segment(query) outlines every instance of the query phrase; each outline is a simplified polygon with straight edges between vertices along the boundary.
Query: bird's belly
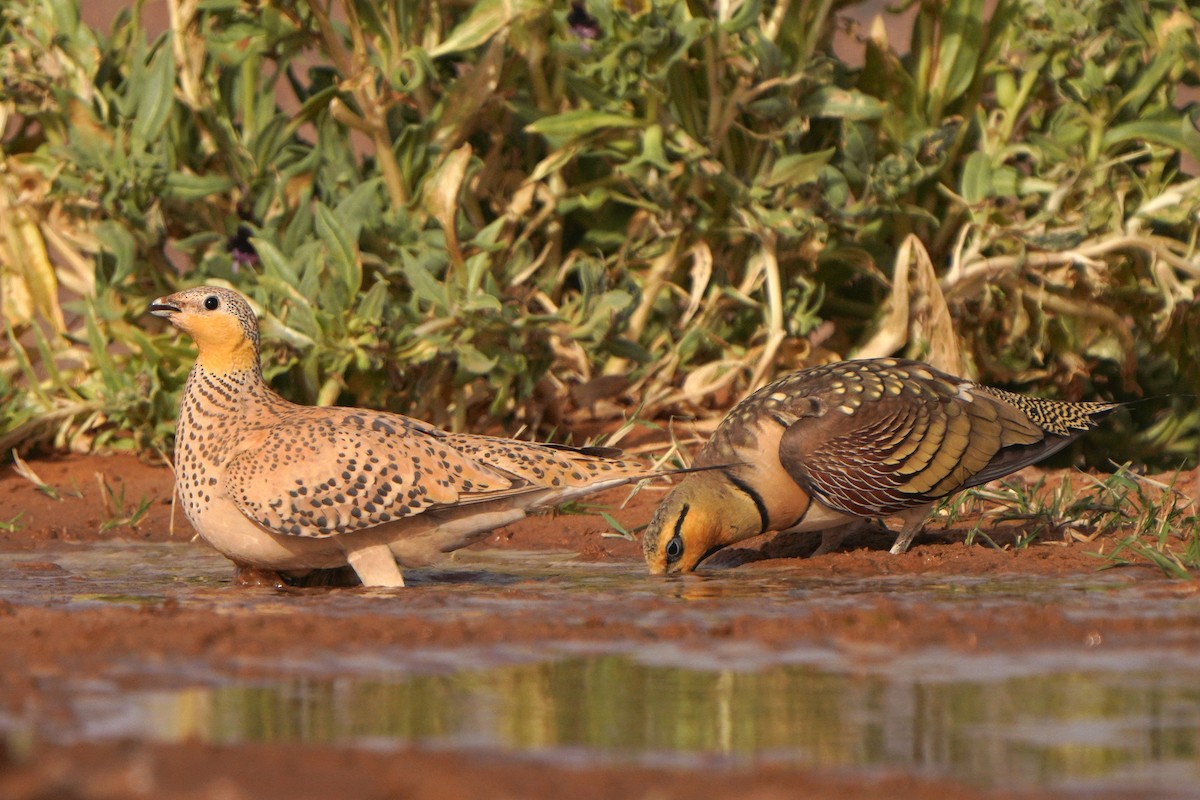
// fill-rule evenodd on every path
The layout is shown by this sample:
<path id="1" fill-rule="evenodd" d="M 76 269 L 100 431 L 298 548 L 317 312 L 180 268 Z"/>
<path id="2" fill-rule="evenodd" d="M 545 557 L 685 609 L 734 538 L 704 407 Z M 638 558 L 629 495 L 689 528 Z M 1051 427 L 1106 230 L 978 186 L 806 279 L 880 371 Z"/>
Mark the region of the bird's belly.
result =
<path id="1" fill-rule="evenodd" d="M 799 532 L 823 530 L 858 520 L 861 518 L 831 509 L 814 498 L 803 517 L 794 525 L 786 529 L 789 532 Z"/>
<path id="2" fill-rule="evenodd" d="M 381 526 L 373 534 L 387 543 L 394 557 L 405 567 L 423 566 L 437 562 L 441 556 L 480 541 L 497 528 L 519 521 L 527 515 L 523 508 L 483 508 L 455 515 L 453 511 L 442 513 L 426 513 L 389 526 Z"/>
<path id="3" fill-rule="evenodd" d="M 347 565 L 346 554 L 335 538 L 309 538 L 279 535 L 266 530 L 249 520 L 231 501 L 214 497 L 201 515 L 187 514 L 198 532 L 211 546 L 238 564 L 283 571 L 334 568 Z"/>

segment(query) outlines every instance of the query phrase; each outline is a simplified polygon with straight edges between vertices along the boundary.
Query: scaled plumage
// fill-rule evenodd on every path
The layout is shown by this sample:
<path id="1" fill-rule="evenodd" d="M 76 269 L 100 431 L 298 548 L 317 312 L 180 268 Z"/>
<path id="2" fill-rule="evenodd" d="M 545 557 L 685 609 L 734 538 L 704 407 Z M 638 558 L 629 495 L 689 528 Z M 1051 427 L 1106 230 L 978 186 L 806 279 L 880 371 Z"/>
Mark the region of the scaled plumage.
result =
<path id="1" fill-rule="evenodd" d="M 709 468 L 686 476 L 658 507 L 644 535 L 644 553 L 652 574 L 691 571 L 705 558 L 725 546 L 767 531 L 825 531 L 819 554 L 835 548 L 846 531 L 863 518 L 904 517 L 905 524 L 891 552 L 904 552 L 920 529 L 932 503 L 955 492 L 1006 475 L 1060 450 L 1117 405 L 1108 402 L 1074 403 L 1034 398 L 955 378 L 921 362 L 896 359 L 870 359 L 829 364 L 794 373 L 756 391 L 731 411 L 696 459 L 695 467 Z"/>
<path id="2" fill-rule="evenodd" d="M 353 408 L 299 406 L 269 390 L 261 375 L 258 325 L 251 307 L 239 293 L 219 287 L 197 287 L 155 300 L 149 310 L 192 336 L 199 352 L 182 397 L 176 439 L 177 486 L 183 509 L 199 534 L 242 568 L 297 574 L 350 565 L 365 585 L 402 586 L 404 581 L 396 562 L 414 566 L 479 540 L 491 530 L 523 518 L 529 510 L 551 506 L 651 475 L 643 464 L 615 459 L 607 448 L 574 448 L 447 432 L 403 415 Z"/>

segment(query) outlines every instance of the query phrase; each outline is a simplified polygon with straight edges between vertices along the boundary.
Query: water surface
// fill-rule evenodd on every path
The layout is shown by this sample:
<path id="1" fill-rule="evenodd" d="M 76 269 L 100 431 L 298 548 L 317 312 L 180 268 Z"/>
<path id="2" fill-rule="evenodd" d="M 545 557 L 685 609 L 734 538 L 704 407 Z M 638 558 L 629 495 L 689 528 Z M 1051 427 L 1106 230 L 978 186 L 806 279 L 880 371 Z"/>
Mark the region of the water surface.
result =
<path id="1" fill-rule="evenodd" d="M 1146 593 L 1115 572 L 1077 579 L 904 577 L 839 580 L 801 578 L 782 571 L 733 571 L 697 581 L 649 581 L 629 564 L 583 564 L 552 554 L 470 554 L 445 568 L 414 573 L 410 595 L 337 590 L 290 593 L 232 588 L 227 562 L 193 546 L 78 547 L 23 570 L 48 556 L 0 555 L 0 600 L 57 606 L 175 602 L 244 609 L 265 614 L 417 614 L 437 623 L 466 615 L 553 614 L 564 620 L 626 614 L 636 600 L 648 627 L 694 615 L 744 619 L 809 614 L 814 608 L 849 607 L 883 597 L 912 609 L 967 605 L 976 612 L 1015 614 L 1052 603 L 1070 617 L 1103 622 L 1107 614 L 1181 621 L 1180 635 L 1138 649 L 1110 647 L 1103 640 L 1048 642 L 1014 652 L 905 649 L 838 642 L 836 636 L 770 646 L 740 639 L 552 642 L 312 653 L 275 659 L 237 657 L 145 664 L 132 657 L 103 675 L 49 677 L 60 706 L 0 719 L 12 747 L 33 737 L 68 742 L 121 738 L 224 743 L 298 742 L 384 749 L 409 745 L 494 751 L 524 758 L 692 765 L 782 763 L 845 771 L 899 769 L 986 786 L 1049 788 L 1066 792 L 1188 796 L 1200 782 L 1200 653 L 1193 634 L 1200 606 L 1185 594 Z M 416 603 L 422 592 L 437 592 L 438 603 Z"/>

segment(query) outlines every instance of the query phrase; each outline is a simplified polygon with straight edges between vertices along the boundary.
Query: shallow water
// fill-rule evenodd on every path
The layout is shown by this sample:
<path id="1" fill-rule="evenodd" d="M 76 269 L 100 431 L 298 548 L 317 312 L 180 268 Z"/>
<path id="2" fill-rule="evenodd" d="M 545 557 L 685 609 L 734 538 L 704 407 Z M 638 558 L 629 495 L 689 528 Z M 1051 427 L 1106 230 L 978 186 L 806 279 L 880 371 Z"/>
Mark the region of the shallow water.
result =
<path id="1" fill-rule="evenodd" d="M 1019 651 L 973 653 L 938 648 L 904 649 L 820 640 L 771 647 L 745 640 L 560 642 L 313 654 L 303 659 L 234 658 L 148 665 L 132 659 L 105 675 L 51 677 L 57 704 L 0 721 L 14 750 L 32 738 L 71 742 L 121 737 L 170 741 L 326 743 L 383 749 L 413 743 L 442 748 L 479 748 L 539 759 L 688 764 L 777 762 L 852 771 L 898 768 L 983 786 L 1038 787 L 1087 794 L 1127 792 L 1141 796 L 1188 796 L 1200 780 L 1200 649 L 1190 635 L 1136 649 L 1117 649 L 1096 641 L 1049 642 Z M 410 599 L 436 588 L 438 603 L 419 604 L 392 593 L 310 590 L 291 594 L 230 588 L 228 563 L 193 545 L 89 546 L 50 555 L 0 554 L 0 570 L 21 577 L 0 582 L 0 600 L 59 606 L 175 602 L 255 608 L 256 612 L 349 615 L 367 611 L 445 620 L 468 614 L 552 613 L 566 620 L 627 613 L 631 601 L 663 600 L 646 625 L 696 614 L 704 619 L 794 616 L 883 596 L 916 609 L 934 604 L 966 604 L 1005 615 L 1052 603 L 1070 617 L 1101 621 L 1118 610 L 1123 617 L 1197 619 L 1200 607 L 1194 599 L 1142 593 L 1114 572 L 1078 579 L 905 577 L 840 580 L 806 580 L 782 571 L 744 571 L 689 581 L 648 581 L 630 564 L 583 564 L 548 554 L 471 553 L 447 568 L 413 573 Z"/>
<path id="2" fill-rule="evenodd" d="M 337 676 L 296 675 L 276 681 L 246 684 L 215 678 L 192 688 L 120 694 L 95 684 L 75 689 L 71 708 L 78 725 L 54 734 L 67 740 L 132 737 L 172 741 L 337 743 L 371 748 L 418 742 L 439 747 L 477 747 L 567 760 L 587 756 L 644 763 L 783 762 L 839 769 L 900 767 L 984 785 L 1096 788 L 1118 779 L 1129 788 L 1183 789 L 1200 779 L 1197 736 L 1200 707 L 1200 660 L 1175 653 L 1110 654 L 1102 662 L 1075 665 L 1049 653 L 1027 653 L 1000 677 L 994 664 L 950 654 L 930 655 L 846 671 L 802 663 L 779 663 L 763 658 L 754 669 L 695 669 L 684 653 L 658 652 L 648 664 L 630 647 L 625 652 L 574 656 L 440 673 L 344 672 Z"/>

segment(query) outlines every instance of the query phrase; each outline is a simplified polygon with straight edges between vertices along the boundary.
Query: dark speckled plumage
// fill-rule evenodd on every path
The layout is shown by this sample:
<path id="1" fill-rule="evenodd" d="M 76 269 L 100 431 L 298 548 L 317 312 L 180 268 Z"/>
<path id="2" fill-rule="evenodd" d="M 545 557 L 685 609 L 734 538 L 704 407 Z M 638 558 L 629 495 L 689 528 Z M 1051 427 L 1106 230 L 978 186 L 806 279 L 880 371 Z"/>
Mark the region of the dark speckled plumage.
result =
<path id="1" fill-rule="evenodd" d="M 150 309 L 192 335 L 201 350 L 182 397 L 176 443 L 177 482 L 184 511 L 203 536 L 237 562 L 266 569 L 296 570 L 343 565 L 356 549 L 389 547 L 397 556 L 420 562 L 427 553 L 446 552 L 476 541 L 493 528 L 521 517 L 527 509 L 544 507 L 650 475 L 644 464 L 608 457 L 605 449 L 581 449 L 446 432 L 405 416 L 361 409 L 298 406 L 283 399 L 266 387 L 260 372 L 257 322 L 249 305 L 237 292 L 215 287 L 199 287 L 156 300 Z M 351 560 L 364 582 L 399 581 L 399 574 L 373 581 Z M 334 545 L 314 543 L 306 552 L 303 540 L 338 540 Z"/>

